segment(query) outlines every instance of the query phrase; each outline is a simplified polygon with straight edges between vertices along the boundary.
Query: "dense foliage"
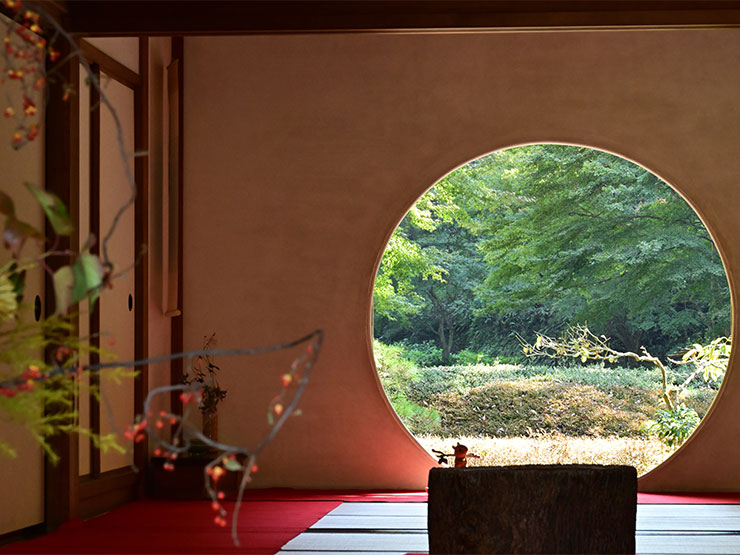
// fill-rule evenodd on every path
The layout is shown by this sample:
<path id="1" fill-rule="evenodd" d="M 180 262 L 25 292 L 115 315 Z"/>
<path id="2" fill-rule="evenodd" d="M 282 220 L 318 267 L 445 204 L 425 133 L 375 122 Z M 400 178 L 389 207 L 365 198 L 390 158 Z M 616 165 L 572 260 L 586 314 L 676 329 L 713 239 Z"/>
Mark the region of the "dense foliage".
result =
<path id="1" fill-rule="evenodd" d="M 439 349 L 439 358 L 431 364 L 453 364 L 455 355 L 464 349 L 504 360 L 522 355 L 515 333 L 533 340 L 536 332 L 558 334 L 569 325 L 587 322 L 590 328 L 606 335 L 616 349 L 637 351 L 642 345 L 661 359 L 694 342 L 703 343 L 730 332 L 730 298 L 724 269 L 710 237 L 697 215 L 678 194 L 654 175 L 621 157 L 586 148 L 558 145 L 530 145 L 497 152 L 474 161 L 449 174 L 421 198 L 400 225 L 386 251 L 375 288 L 375 335 L 381 341 Z"/>
<path id="2" fill-rule="evenodd" d="M 404 348 L 398 345 L 390 346 L 376 342 L 376 357 L 381 380 L 392 404 L 408 428 L 415 434 L 446 434 L 450 437 L 469 435 L 492 437 L 511 437 L 555 434 L 570 437 L 617 437 L 646 438 L 654 434 L 672 440 L 675 429 L 688 430 L 678 442 L 670 443 L 677 446 L 707 412 L 716 392 L 717 383 L 693 380 L 683 389 L 682 406 L 694 415 L 694 420 L 678 419 L 669 414 L 669 428 L 657 425 L 667 418 L 655 405 L 661 391 L 661 376 L 657 368 L 629 367 L 590 362 L 586 365 L 571 365 L 562 359 L 556 366 L 536 364 L 490 364 L 420 367 L 413 363 Z M 675 368 L 669 379 L 672 387 L 678 387 L 692 374 L 692 368 L 685 366 Z"/>

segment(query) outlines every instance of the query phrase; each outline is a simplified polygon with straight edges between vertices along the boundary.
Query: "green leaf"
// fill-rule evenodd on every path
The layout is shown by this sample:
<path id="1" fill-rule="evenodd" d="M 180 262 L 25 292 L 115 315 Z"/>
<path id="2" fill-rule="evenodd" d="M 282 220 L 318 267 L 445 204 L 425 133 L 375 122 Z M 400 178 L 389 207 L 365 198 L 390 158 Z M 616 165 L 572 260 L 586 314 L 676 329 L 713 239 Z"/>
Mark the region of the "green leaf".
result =
<path id="1" fill-rule="evenodd" d="M 244 468 L 237 460 L 229 458 L 225 458 L 223 461 L 223 465 L 227 470 L 232 471 L 240 471 Z"/>
<path id="2" fill-rule="evenodd" d="M 17 255 L 22 247 L 26 239 L 30 237 L 38 239 L 43 239 L 43 235 L 32 226 L 14 217 L 8 217 L 3 234 L 3 240 L 5 247 L 11 250 Z"/>
<path id="3" fill-rule="evenodd" d="M 15 217 L 14 205 L 13 201 L 7 194 L 0 190 L 0 213 L 1 213 L 9 217 Z"/>
<path id="4" fill-rule="evenodd" d="M 73 289 L 75 278 L 73 270 L 70 266 L 64 266 L 55 272 L 53 276 L 53 281 L 55 296 L 55 314 L 66 314 L 72 302 Z"/>
<path id="5" fill-rule="evenodd" d="M 8 457 L 13 458 L 17 457 L 17 453 L 16 449 L 9 444 L 5 442 L 0 440 L 0 456 L 4 456 Z"/>
<path id="6" fill-rule="evenodd" d="M 74 231 L 74 227 L 63 202 L 56 196 L 52 193 L 45 191 L 27 183 L 26 186 L 42 207 L 55 232 L 60 235 L 69 235 Z"/>
<path id="7" fill-rule="evenodd" d="M 97 256 L 87 253 L 83 253 L 78 258 L 72 267 L 74 277 L 74 281 L 71 300 L 73 304 L 78 302 L 89 296 L 92 304 L 98 297 L 104 271 L 102 264 Z"/>
<path id="8" fill-rule="evenodd" d="M 22 301 L 23 295 L 25 288 L 25 282 L 26 272 L 25 270 L 19 271 L 18 270 L 16 265 L 11 266 L 12 272 L 8 275 L 9 279 L 13 285 L 13 289 L 16 296 L 18 302 Z"/>

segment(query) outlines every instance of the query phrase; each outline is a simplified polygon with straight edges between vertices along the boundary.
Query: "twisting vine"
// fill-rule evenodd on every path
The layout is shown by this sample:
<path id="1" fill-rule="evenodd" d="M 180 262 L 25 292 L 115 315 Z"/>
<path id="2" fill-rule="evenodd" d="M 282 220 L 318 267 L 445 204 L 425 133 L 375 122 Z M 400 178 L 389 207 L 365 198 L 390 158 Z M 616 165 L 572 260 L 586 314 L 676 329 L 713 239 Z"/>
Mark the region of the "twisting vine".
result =
<path id="1" fill-rule="evenodd" d="M 227 471 L 242 472 L 232 519 L 231 532 L 235 545 L 239 545 L 237 530 L 238 517 L 245 489 L 252 480 L 252 475 L 258 470 L 257 461 L 260 454 L 269 444 L 290 417 L 298 414 L 297 405 L 309 382 L 309 377 L 319 355 L 323 338 L 323 330 L 318 330 L 292 342 L 257 348 L 229 350 L 206 350 L 188 354 L 187 358 L 221 355 L 255 355 L 291 349 L 300 346 L 304 346 L 286 372 L 280 375 L 280 390 L 269 403 L 267 416 L 270 427 L 266 435 L 254 448 L 232 445 L 212 440 L 191 424 L 187 413 L 199 404 L 203 385 L 195 383 L 166 386 L 153 389 L 146 398 L 144 408 L 145 417 L 141 418 L 124 433 L 133 442 L 142 441 L 146 433 L 156 446 L 154 455 L 167 457 L 164 469 L 174 471 L 174 462 L 191 449 L 193 437 L 215 451 L 215 456 L 204 468 L 204 482 L 215 513 L 214 522 L 220 526 L 226 526 L 227 512 L 221 503 L 226 494 L 218 489 L 219 480 Z M 179 415 L 163 410 L 156 414 L 151 409 L 152 400 L 159 395 L 166 394 L 179 390 L 184 409 L 183 415 Z M 163 434 L 168 424 L 175 427 L 170 440 Z"/>

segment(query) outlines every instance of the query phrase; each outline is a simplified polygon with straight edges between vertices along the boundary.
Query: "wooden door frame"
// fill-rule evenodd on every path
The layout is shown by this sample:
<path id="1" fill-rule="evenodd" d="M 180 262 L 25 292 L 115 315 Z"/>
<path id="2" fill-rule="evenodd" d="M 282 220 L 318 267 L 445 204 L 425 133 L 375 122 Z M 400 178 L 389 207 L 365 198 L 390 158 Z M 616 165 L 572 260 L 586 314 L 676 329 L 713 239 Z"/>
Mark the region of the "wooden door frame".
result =
<path id="1" fill-rule="evenodd" d="M 148 454 L 146 443 L 135 444 L 134 461 L 137 471 L 129 467 L 101 473 L 91 459 L 92 475 L 79 476 L 79 438 L 75 433 L 52 437 L 54 451 L 60 456 L 60 462 L 53 466 L 47 459 L 45 466 L 44 502 L 46 530 L 52 530 L 71 518 L 91 516 L 143 495 Z M 62 101 L 64 83 L 79 83 L 79 66 L 74 59 L 61 68 L 63 79 L 50 84 L 46 121 L 46 188 L 58 195 L 69 208 L 72 218 L 79 218 L 79 142 L 79 102 Z M 135 73 L 88 43 L 81 42 L 79 48 L 86 60 L 108 76 L 132 89 L 134 93 L 134 146 L 136 153 L 148 150 L 149 57 L 148 38 L 139 37 L 139 74 Z M 137 361 L 148 357 L 148 256 L 138 256 L 135 271 L 135 332 L 134 354 Z M 134 166 L 134 174 L 138 189 L 134 209 L 135 218 L 134 241 L 139 254 L 142 245 L 148 245 L 149 231 L 148 188 L 148 156 L 136 156 Z M 138 374 L 134 382 L 134 410 L 136 414 L 143 412 L 143 403 L 148 391 L 148 366 L 137 367 Z M 45 286 L 45 306 L 47 314 L 53 313 L 54 293 L 51 277 L 47 274 Z M 91 204 L 91 232 L 99 236 L 99 205 Z M 91 181 L 91 199 L 99 195 L 99 179 L 94 175 Z M 99 133 L 99 117 L 91 117 L 91 131 Z M 99 171 L 99 160 L 92 160 L 90 167 L 93 175 Z M 68 248 L 78 250 L 77 239 L 68 240 Z M 99 418 L 91 418 L 91 426 L 99 428 Z M 99 156 L 99 152 L 91 145 L 92 157 Z M 91 402 L 91 417 L 98 410 Z M 95 324 L 95 315 L 91 312 L 91 324 Z"/>
<path id="2" fill-rule="evenodd" d="M 45 188 L 59 197 L 67 207 L 73 221 L 77 219 L 79 212 L 79 103 L 63 101 L 65 83 L 79 83 L 79 64 L 67 63 L 50 67 L 58 72 L 59 79 L 48 82 L 47 99 L 45 117 Z M 49 439 L 50 447 L 59 457 L 57 464 L 52 464 L 46 455 L 44 467 L 44 520 L 47 531 L 52 530 L 68 520 L 77 516 L 78 508 L 78 436 L 74 434 L 57 434 Z M 46 272 L 44 287 L 44 314 L 53 314 L 55 310 L 53 282 L 50 275 Z M 79 249 L 74 235 L 70 237 L 60 237 L 58 249 Z M 51 270 L 56 270 L 66 262 L 59 257 L 51 257 L 48 261 Z M 68 44 L 59 47 L 62 61 L 71 52 Z M 46 237 L 53 236 L 53 231 L 47 219 L 45 226 Z M 53 353 L 46 351 L 47 360 L 53 358 Z"/>

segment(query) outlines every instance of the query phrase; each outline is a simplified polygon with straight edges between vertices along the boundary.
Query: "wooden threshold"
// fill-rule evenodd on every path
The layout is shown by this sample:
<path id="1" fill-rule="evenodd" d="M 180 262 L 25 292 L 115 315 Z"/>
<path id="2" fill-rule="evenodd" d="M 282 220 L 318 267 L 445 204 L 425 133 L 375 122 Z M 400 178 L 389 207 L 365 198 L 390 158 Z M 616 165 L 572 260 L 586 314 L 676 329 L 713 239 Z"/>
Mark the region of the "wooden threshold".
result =
<path id="1" fill-rule="evenodd" d="M 40 536 L 46 533 L 46 527 L 43 522 L 3 534 L 0 534 L 0 546 L 4 546 L 16 542 L 29 540 Z"/>
<path id="2" fill-rule="evenodd" d="M 89 475 L 81 476 L 79 482 L 79 504 L 78 509 L 80 518 L 88 518 L 100 514 L 118 506 L 138 498 L 138 491 L 139 475 L 130 466 L 104 472 L 94 477 Z"/>

